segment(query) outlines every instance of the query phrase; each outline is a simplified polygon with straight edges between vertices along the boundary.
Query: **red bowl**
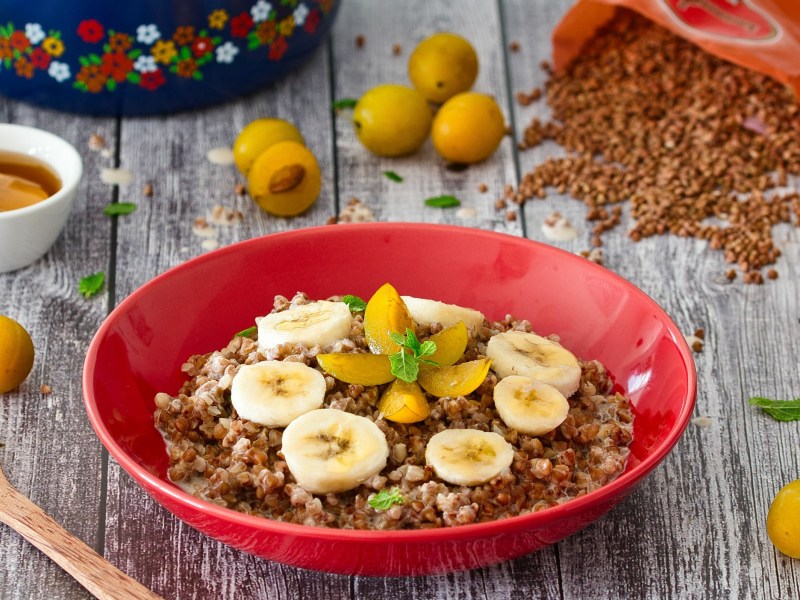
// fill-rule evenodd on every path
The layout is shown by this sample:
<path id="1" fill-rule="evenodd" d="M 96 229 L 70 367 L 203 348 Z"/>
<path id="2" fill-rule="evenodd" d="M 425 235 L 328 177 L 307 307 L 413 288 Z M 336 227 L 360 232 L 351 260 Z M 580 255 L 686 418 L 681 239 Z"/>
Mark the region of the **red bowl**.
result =
<path id="1" fill-rule="evenodd" d="M 437 573 L 474 568 L 517 557 L 553 543 L 588 525 L 613 507 L 667 455 L 684 431 L 695 402 L 696 374 L 690 350 L 678 328 L 655 302 L 627 281 L 588 260 L 533 241 L 474 229 L 424 224 L 382 223 L 318 227 L 270 235 L 217 250 L 174 268 L 152 280 L 121 302 L 98 330 L 86 357 L 83 377 L 85 406 L 95 431 L 112 456 L 159 503 L 193 527 L 225 543 L 264 558 L 302 567 L 339 573 L 392 576 Z M 300 289 L 315 298 L 347 293 L 366 297 L 388 280 L 402 293 L 478 308 L 491 320 L 509 314 L 530 319 L 538 334 L 559 333 L 563 343 L 580 357 L 600 359 L 630 398 L 635 410 L 634 440 L 627 470 L 611 484 L 555 508 L 499 521 L 433 530 L 383 531 L 340 530 L 288 524 L 239 513 L 192 497 L 167 481 L 167 456 L 161 436 L 153 425 L 154 396 L 158 391 L 177 392 L 184 378 L 179 367 L 191 354 L 210 352 L 227 344 L 233 333 L 251 326 L 254 318 L 270 311 L 275 293 L 290 296 Z"/>

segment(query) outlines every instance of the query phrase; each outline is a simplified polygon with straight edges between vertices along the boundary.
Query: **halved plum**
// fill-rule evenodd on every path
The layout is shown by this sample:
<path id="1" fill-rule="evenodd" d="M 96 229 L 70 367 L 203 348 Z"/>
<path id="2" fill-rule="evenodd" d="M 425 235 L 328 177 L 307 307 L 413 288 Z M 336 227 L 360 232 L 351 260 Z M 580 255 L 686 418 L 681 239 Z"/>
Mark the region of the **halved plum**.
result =
<path id="1" fill-rule="evenodd" d="M 396 290 L 392 285 L 386 283 L 374 293 L 368 302 L 365 310 L 364 323 L 364 331 L 367 342 L 372 352 L 376 354 L 390 355 L 400 351 L 400 346 L 391 338 L 390 333 L 395 332 L 405 336 L 406 329 L 414 330 L 414 323 L 405 304 Z"/>
<path id="2" fill-rule="evenodd" d="M 417 380 L 424 390 L 437 397 L 452 396 L 466 396 L 479 387 L 484 380 L 491 365 L 491 360 L 486 358 L 450 366 L 436 367 L 421 365 Z"/>
<path id="3" fill-rule="evenodd" d="M 381 385 L 389 382 L 396 377 L 391 371 L 390 359 L 384 355 L 362 353 L 358 354 L 350 353 L 327 353 L 317 355 L 317 362 L 325 371 L 337 379 L 347 383 L 365 385 Z"/>
<path id="4" fill-rule="evenodd" d="M 424 393 L 417 383 L 413 382 L 409 383 L 399 379 L 395 379 L 383 394 L 378 404 L 378 408 L 386 419 L 400 423 L 414 423 L 424 420 L 430 413 L 430 407 Z"/>

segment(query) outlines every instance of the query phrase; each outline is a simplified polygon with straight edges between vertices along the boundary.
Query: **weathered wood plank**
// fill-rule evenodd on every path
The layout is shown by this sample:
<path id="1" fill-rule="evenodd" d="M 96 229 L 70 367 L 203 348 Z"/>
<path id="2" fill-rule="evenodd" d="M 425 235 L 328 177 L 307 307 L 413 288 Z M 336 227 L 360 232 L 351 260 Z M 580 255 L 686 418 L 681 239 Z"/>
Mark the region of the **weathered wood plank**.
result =
<path id="1" fill-rule="evenodd" d="M 769 503 L 780 485 L 798 477 L 798 424 L 776 423 L 747 407 L 747 398 L 758 393 L 785 398 L 798 396 L 798 315 L 800 292 L 797 276 L 798 230 L 787 226 L 780 242 L 785 254 L 778 266 L 782 278 L 777 283 L 761 286 L 721 283 L 726 265 L 700 241 L 658 237 L 633 245 L 626 236 L 627 224 L 605 237 L 604 251 L 607 265 L 646 291 L 664 307 L 686 334 L 704 326 L 707 346 L 696 358 L 699 380 L 696 415 L 713 419 L 707 429 L 692 424 L 670 457 L 623 504 L 598 523 L 559 544 L 564 598 L 789 597 L 797 592 L 797 561 L 777 559 L 763 526 Z M 531 23 L 550 31 L 568 3 L 504 1 L 507 37 L 520 40 L 521 52 L 509 56 L 514 89 L 526 91 L 543 84 L 545 78 L 537 63 L 548 56 L 549 37 L 532 34 Z M 525 205 L 528 236 L 541 240 L 540 221 L 554 209 L 568 216 L 581 233 L 576 241 L 561 246 L 573 251 L 588 248 L 591 236 L 582 204 L 551 192 L 546 200 Z M 544 145 L 520 155 L 524 171 L 558 150 L 554 145 Z M 547 118 L 547 106 L 542 102 L 516 111 L 518 131 L 534 117 Z"/>
<path id="2" fill-rule="evenodd" d="M 407 60 L 415 45 L 424 38 L 438 31 L 450 31 L 462 35 L 474 45 L 480 60 L 480 73 L 472 90 L 494 95 L 505 113 L 507 109 L 506 83 L 498 13 L 493 3 L 477 0 L 468 2 L 415 0 L 404 2 L 345 2 L 333 36 L 334 80 L 335 98 L 357 98 L 372 87 L 385 83 L 410 84 L 407 75 Z M 522 223 L 505 221 L 505 213 L 494 210 L 494 196 L 476 191 L 481 182 L 494 189 L 515 178 L 512 142 L 508 136 L 491 158 L 462 172 L 448 171 L 429 140 L 412 157 L 382 158 L 373 155 L 360 144 L 353 129 L 350 111 L 343 111 L 336 120 L 337 155 L 340 177 L 339 189 L 343 204 L 351 197 L 357 197 L 371 207 L 378 220 L 439 222 L 498 230 L 520 235 Z M 443 210 L 424 206 L 424 198 L 450 193 L 461 199 L 462 206 L 476 209 L 475 217 L 462 218 L 456 209 Z M 384 170 L 393 170 L 405 178 L 403 183 L 394 183 L 381 175 Z M 362 35 L 365 40 L 363 48 L 356 47 L 355 38 Z M 394 56 L 392 49 L 393 44 L 399 44 L 403 52 Z"/>
<path id="3" fill-rule="evenodd" d="M 0 464 L 14 486 L 42 508 L 60 524 L 91 546 L 97 546 L 101 532 L 98 527 L 101 504 L 101 447 L 88 422 L 82 403 L 81 372 L 87 346 L 108 309 L 106 292 L 87 300 L 76 292 L 79 277 L 108 268 L 110 223 L 100 210 L 108 202 L 110 189 L 96 178 L 96 170 L 108 160 L 87 148 L 89 132 L 99 132 L 113 145 L 115 134 L 115 120 L 86 118 L 47 111 L 0 98 L 0 113 L 14 123 L 39 127 L 57 134 L 73 144 L 83 156 L 85 173 L 69 220 L 61 236 L 46 256 L 27 268 L 0 275 L 0 312 L 19 321 L 33 337 L 36 355 L 33 371 L 22 387 L 0 396 Z M 88 597 L 84 589 L 47 557 L 4 526 L 0 530 L 0 597 L 11 599 L 59 598 L 68 599 Z M 50 396 L 40 393 L 42 383 L 53 388 Z"/>
<path id="4" fill-rule="evenodd" d="M 123 121 L 120 148 L 120 165 L 134 172 L 134 183 L 120 190 L 120 200 L 139 203 L 137 212 L 119 220 L 116 253 L 116 302 L 159 273 L 201 253 L 203 239 L 192 232 L 193 219 L 206 215 L 216 203 L 242 211 L 245 219 L 238 225 L 218 228 L 220 245 L 288 229 L 323 224 L 327 217 L 335 213 L 332 132 L 327 51 L 323 49 L 299 72 L 259 93 L 231 104 L 183 114 Z M 125 570 L 167 598 L 234 597 L 238 596 L 281 598 L 305 597 L 334 598 L 347 594 L 348 579 L 327 575 L 311 576 L 286 576 L 293 570 L 232 549 L 189 528 L 151 500 L 112 460 L 109 464 L 106 553 Z M 308 213 L 290 220 L 266 215 L 246 197 L 235 196 L 235 183 L 244 181 L 233 166 L 212 165 L 205 156 L 209 149 L 232 145 L 239 130 L 255 118 L 269 116 L 283 117 L 298 125 L 320 164 L 324 182 L 321 197 Z M 153 184 L 154 195 L 148 199 L 141 193 L 147 181 Z"/>
<path id="5" fill-rule="evenodd" d="M 518 235 L 523 234 L 521 221 L 510 222 L 505 219 L 505 211 L 495 211 L 495 194 L 477 192 L 478 183 L 485 183 L 492 191 L 516 180 L 513 141 L 508 136 L 491 158 L 462 172 L 448 171 L 429 141 L 414 156 L 389 159 L 372 156 L 356 138 L 348 112 L 342 112 L 336 120 L 337 150 L 340 178 L 340 196 L 344 202 L 351 196 L 358 197 L 372 208 L 378 220 L 440 222 L 491 229 Z M 494 95 L 504 112 L 508 114 L 508 97 L 500 14 L 496 4 L 478 0 L 467 2 L 395 2 L 345 3 L 333 39 L 334 79 L 337 98 L 356 97 L 377 84 L 391 82 L 407 83 L 407 58 L 420 39 L 438 31 L 451 31 L 462 35 L 475 46 L 480 62 L 480 73 L 473 90 Z M 357 577 L 354 581 L 354 596 L 360 598 L 499 598 L 534 589 L 552 597 L 558 597 L 558 574 L 554 550 L 547 549 L 520 560 L 472 572 L 402 580 Z M 472 219 L 461 219 L 454 212 L 428 208 L 423 205 L 423 198 L 450 192 L 461 199 L 464 206 L 473 207 L 478 214 Z M 394 170 L 405 178 L 403 184 L 392 183 L 381 174 L 385 170 Z M 392 55 L 392 46 L 398 42 L 402 48 L 401 56 Z M 358 48 L 354 40 L 360 35 L 365 37 L 364 48 Z"/>

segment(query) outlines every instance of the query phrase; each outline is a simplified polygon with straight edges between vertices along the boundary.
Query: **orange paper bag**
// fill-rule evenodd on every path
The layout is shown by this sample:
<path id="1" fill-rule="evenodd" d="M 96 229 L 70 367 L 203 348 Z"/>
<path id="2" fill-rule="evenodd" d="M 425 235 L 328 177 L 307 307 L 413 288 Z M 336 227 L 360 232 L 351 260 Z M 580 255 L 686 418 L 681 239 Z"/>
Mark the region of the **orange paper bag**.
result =
<path id="1" fill-rule="evenodd" d="M 747 68 L 764 73 L 791 87 L 796 97 L 800 98 L 800 0 L 578 0 L 555 29 L 553 35 L 553 65 L 556 70 L 562 70 L 579 54 L 584 43 L 604 24 L 612 18 L 617 7 L 625 7 L 635 11 L 713 54 Z"/>

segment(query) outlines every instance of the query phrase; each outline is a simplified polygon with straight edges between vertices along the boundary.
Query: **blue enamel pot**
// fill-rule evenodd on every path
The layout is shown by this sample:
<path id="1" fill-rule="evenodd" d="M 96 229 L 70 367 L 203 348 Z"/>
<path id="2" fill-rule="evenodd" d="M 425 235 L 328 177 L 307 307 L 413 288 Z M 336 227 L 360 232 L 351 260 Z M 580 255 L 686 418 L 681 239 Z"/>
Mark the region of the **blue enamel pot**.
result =
<path id="1" fill-rule="evenodd" d="M 229 100 L 255 90 L 297 69 L 325 39 L 337 14 L 340 0 L 141 0 L 119 3 L 106 0 L 5 0 L 0 3 L 0 94 L 54 109 L 97 115 L 142 115 L 186 110 Z"/>

